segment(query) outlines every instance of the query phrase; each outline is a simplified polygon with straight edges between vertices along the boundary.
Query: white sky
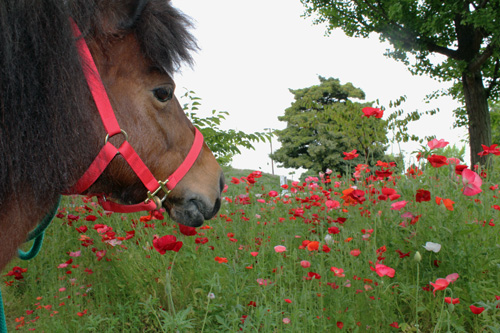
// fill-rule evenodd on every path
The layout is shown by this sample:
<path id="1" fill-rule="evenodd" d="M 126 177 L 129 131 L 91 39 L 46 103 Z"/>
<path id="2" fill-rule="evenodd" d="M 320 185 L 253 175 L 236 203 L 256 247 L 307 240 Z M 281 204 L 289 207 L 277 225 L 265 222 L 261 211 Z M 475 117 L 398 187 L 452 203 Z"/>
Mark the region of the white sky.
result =
<path id="1" fill-rule="evenodd" d="M 348 38 L 339 29 L 326 38 L 324 26 L 312 25 L 312 19 L 303 18 L 304 7 L 299 0 L 256 0 L 252 1 L 232 0 L 174 0 L 173 4 L 194 20 L 195 28 L 193 32 L 201 49 L 196 55 L 193 69 L 185 68 L 175 78 L 178 96 L 184 92 L 184 88 L 195 91 L 197 96 L 202 97 L 202 109 L 208 115 L 211 110 L 227 111 L 231 114 L 221 127 L 251 132 L 262 131 L 266 128 L 283 129 L 287 123 L 279 121 L 277 117 L 284 114 L 284 110 L 292 104 L 293 96 L 288 89 L 297 89 L 319 84 L 318 75 L 339 78 L 342 84 L 351 82 L 365 92 L 367 101 L 379 100 L 381 105 L 387 109 L 386 114 L 390 113 L 389 102 L 405 94 L 408 100 L 401 107 L 408 112 L 418 109 L 422 111 L 439 107 L 441 111 L 433 117 L 427 117 L 410 125 L 409 132 L 420 136 L 433 135 L 461 146 L 466 133 L 466 129 L 452 130 L 453 121 L 452 110 L 458 106 L 451 98 L 441 98 L 429 104 L 423 103 L 426 95 L 445 86 L 427 77 L 411 75 L 405 65 L 382 56 L 389 45 L 380 43 L 377 37 L 366 39 Z M 234 158 L 233 167 L 271 172 L 269 143 L 260 143 L 255 145 L 256 150 L 242 150 L 243 154 Z M 401 149 L 408 154 L 419 147 L 415 144 L 401 144 Z M 291 170 L 277 168 L 275 162 L 275 174 L 288 175 Z M 279 147 L 279 141 L 273 139 L 273 150 Z M 399 151 L 397 145 L 387 150 Z"/>

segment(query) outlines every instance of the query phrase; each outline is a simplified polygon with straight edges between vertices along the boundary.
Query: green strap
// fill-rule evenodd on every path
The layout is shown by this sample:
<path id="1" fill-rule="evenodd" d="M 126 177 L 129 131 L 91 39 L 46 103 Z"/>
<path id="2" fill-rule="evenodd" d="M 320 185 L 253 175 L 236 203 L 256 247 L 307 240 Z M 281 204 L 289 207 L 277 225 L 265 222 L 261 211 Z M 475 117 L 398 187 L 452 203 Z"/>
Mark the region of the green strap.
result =
<path id="1" fill-rule="evenodd" d="M 34 239 L 34 242 L 31 248 L 28 252 L 25 252 L 18 248 L 18 255 L 20 259 L 25 260 L 30 260 L 34 258 L 39 252 L 42 246 L 44 237 L 44 233 L 47 228 L 55 216 L 59 207 L 61 201 L 61 197 L 60 195 L 56 204 L 52 209 L 44 218 L 41 222 L 39 222 L 36 228 L 28 234 L 27 242 Z"/>
<path id="2" fill-rule="evenodd" d="M 0 333 L 7 333 L 7 329 L 5 316 L 4 311 L 3 302 L 1 293 L 1 289 L 0 292 Z"/>
<path id="3" fill-rule="evenodd" d="M 34 243 L 29 251 L 25 252 L 19 249 L 18 250 L 18 255 L 20 259 L 25 260 L 29 260 L 35 257 L 39 252 L 42 246 L 44 237 L 44 233 L 47 228 L 55 216 L 59 207 L 61 201 L 61 197 L 60 195 L 56 204 L 52 209 L 43 219 L 37 226 L 34 230 L 29 233 L 26 242 L 34 239 Z M 2 297 L 0 289 L 0 333 L 7 333 L 6 319 L 5 316 Z"/>

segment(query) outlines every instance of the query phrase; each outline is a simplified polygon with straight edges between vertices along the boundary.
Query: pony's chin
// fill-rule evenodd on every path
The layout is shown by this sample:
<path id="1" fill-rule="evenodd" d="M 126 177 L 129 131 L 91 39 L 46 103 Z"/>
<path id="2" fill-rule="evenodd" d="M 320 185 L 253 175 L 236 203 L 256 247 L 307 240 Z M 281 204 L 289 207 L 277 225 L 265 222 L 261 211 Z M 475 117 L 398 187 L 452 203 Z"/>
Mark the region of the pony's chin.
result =
<path id="1" fill-rule="evenodd" d="M 188 226 L 193 227 L 198 227 L 202 225 L 205 220 L 209 220 L 215 216 L 219 209 L 221 204 L 220 199 L 217 199 L 214 205 L 209 205 L 203 200 L 199 200 L 193 199 L 187 201 L 180 205 L 175 205 L 169 209 L 167 209 L 171 218 L 178 223 Z"/>
<path id="2" fill-rule="evenodd" d="M 205 219 L 203 215 L 198 208 L 196 204 L 192 203 L 188 203 L 188 204 L 180 206 L 174 206 L 169 212 L 170 217 L 175 221 L 180 224 L 192 227 L 199 227 L 204 223 Z"/>

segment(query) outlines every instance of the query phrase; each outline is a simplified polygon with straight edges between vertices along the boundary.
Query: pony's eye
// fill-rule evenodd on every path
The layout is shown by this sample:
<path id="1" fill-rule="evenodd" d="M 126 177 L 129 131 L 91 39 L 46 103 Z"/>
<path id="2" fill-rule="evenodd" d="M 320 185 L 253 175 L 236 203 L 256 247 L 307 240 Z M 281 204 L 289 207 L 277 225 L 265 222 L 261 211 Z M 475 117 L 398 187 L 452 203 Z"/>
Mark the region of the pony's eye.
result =
<path id="1" fill-rule="evenodd" d="M 156 99 L 161 102 L 166 102 L 173 98 L 173 89 L 161 87 L 153 90 L 153 93 Z"/>

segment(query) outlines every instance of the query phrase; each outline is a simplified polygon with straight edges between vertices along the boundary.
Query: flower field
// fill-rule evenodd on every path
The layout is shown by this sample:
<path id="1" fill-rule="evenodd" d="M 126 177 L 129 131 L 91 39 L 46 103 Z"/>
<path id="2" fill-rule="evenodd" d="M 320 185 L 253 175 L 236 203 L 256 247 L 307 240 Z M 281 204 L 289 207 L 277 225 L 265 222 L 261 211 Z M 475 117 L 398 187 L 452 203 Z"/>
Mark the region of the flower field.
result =
<path id="1" fill-rule="evenodd" d="M 179 226 L 158 212 L 147 215 L 126 215 L 104 212 L 90 199 L 79 197 L 66 198 L 46 235 L 44 247 L 38 257 L 28 262 L 15 260 L 0 274 L 9 330 L 52 332 L 98 331 L 103 332 L 212 332 L 229 331 L 378 332 L 500 332 L 500 189 L 492 172 L 467 167 L 454 157 L 439 155 L 443 145 L 436 140 L 420 158 L 419 165 L 400 172 L 394 163 L 379 162 L 373 167 L 359 165 L 345 178 L 330 172 L 279 187 L 279 180 L 259 172 L 231 170 L 226 173 L 227 188 L 220 213 L 198 229 Z M 495 147 L 485 147 L 485 153 L 496 153 Z"/>

